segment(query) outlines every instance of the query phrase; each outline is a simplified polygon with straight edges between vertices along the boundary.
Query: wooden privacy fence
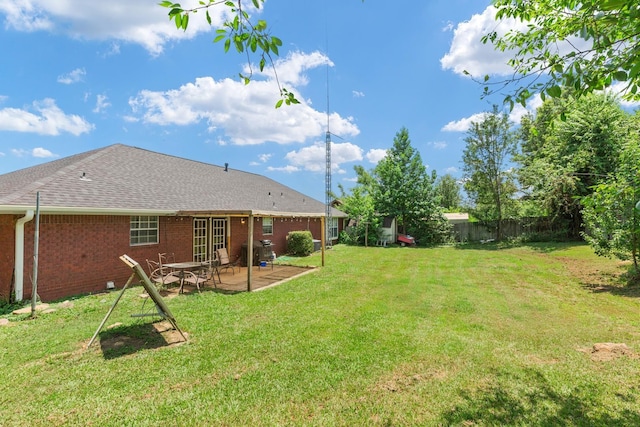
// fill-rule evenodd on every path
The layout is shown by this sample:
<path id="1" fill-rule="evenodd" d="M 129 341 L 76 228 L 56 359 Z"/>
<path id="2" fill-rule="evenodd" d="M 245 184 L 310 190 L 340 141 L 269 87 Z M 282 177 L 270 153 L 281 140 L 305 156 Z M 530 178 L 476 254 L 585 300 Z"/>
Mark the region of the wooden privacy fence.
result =
<path id="1" fill-rule="evenodd" d="M 554 224 L 549 218 L 523 218 L 521 219 L 511 219 L 503 220 L 502 225 L 502 234 L 503 238 L 511 238 L 518 237 L 524 234 L 542 234 L 559 233 L 563 231 L 560 225 Z M 494 239 L 496 238 L 496 231 L 495 224 L 488 224 L 477 222 L 465 222 L 453 224 L 453 232 L 455 240 L 459 242 L 473 242 Z"/>

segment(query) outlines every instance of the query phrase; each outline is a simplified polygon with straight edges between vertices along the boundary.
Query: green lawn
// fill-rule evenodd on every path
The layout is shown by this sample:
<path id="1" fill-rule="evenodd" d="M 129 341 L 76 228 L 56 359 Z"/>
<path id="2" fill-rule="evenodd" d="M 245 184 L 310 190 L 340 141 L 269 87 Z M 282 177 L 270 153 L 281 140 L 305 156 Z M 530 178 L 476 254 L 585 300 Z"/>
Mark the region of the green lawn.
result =
<path id="1" fill-rule="evenodd" d="M 0 426 L 79 425 L 114 426 L 292 425 L 345 426 L 375 425 L 589 425 L 616 426 L 640 425 L 640 344 L 639 289 L 622 287 L 615 277 L 625 270 L 618 262 L 595 257 L 586 245 L 549 244 L 501 249 L 494 245 L 430 248 L 358 248 L 339 245 L 327 252 L 325 268 L 265 291 L 230 295 L 209 292 L 172 298 L 166 302 L 190 340 L 184 345 L 161 345 L 158 334 L 150 331 L 154 318 L 132 318 L 129 314 L 149 311 L 149 302 L 140 297 L 141 288 L 129 289 L 106 324 L 123 323 L 114 329 L 105 328 L 89 351 L 84 348 L 115 299 L 117 292 L 73 299 L 71 308 L 52 303 L 57 311 L 31 319 L 8 315 L 9 325 L 0 327 Z M 595 343 L 624 343 L 630 348 L 627 354 L 590 352 Z M 319 265 L 320 254 L 291 261 L 298 264 Z M 129 339 L 120 347 L 108 348 L 105 343 L 120 337 Z"/>

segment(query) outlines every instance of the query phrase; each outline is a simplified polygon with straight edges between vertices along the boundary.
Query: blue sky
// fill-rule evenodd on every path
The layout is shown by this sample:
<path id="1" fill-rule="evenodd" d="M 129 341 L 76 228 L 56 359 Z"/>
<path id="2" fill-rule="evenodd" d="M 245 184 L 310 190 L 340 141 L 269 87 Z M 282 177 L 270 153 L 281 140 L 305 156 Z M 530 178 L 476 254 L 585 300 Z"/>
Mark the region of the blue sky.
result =
<path id="1" fill-rule="evenodd" d="M 192 16 L 187 32 L 178 31 L 157 0 L 112 0 L 101 2 L 81 0 L 0 0 L 0 43 L 3 47 L 3 59 L 0 63 L 0 174 L 116 143 L 121 143 L 169 154 L 265 175 L 319 200 L 324 200 L 325 148 L 328 92 L 333 166 L 332 181 L 335 192 L 339 183 L 348 189 L 354 184 L 354 164 L 371 169 L 392 144 L 395 134 L 404 126 L 428 169 L 459 176 L 465 133 L 470 122 L 502 99 L 480 99 L 482 88 L 461 72 L 465 69 L 478 76 L 507 74 L 506 55 L 481 44 L 480 37 L 489 30 L 510 28 L 515 22 L 495 23 L 489 1 L 470 0 L 392 1 L 328 0 L 324 1 L 268 0 L 257 16 L 267 20 L 274 34 L 284 41 L 277 64 L 278 79 L 302 101 L 301 106 L 274 108 L 279 92 L 270 72 L 262 75 L 254 68 L 254 82 L 244 87 L 237 76 L 247 65 L 246 56 L 223 52 L 221 43 L 213 44 L 214 32 L 206 23 L 202 13 Z M 218 6 L 210 10 L 215 24 L 224 8 Z M 515 123 L 526 110 L 518 107 L 511 114 Z M 198 3 L 183 1 L 184 8 Z"/>

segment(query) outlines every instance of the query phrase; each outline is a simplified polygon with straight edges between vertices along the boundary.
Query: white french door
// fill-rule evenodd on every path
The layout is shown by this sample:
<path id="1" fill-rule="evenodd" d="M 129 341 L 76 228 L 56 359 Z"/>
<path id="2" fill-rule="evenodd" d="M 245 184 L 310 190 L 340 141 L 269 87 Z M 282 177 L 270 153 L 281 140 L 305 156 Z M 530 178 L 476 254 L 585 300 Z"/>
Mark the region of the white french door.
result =
<path id="1" fill-rule="evenodd" d="M 213 258 L 214 254 L 217 249 L 226 247 L 227 225 L 228 223 L 226 218 L 194 218 L 193 227 L 193 247 L 194 261 L 205 261 Z"/>

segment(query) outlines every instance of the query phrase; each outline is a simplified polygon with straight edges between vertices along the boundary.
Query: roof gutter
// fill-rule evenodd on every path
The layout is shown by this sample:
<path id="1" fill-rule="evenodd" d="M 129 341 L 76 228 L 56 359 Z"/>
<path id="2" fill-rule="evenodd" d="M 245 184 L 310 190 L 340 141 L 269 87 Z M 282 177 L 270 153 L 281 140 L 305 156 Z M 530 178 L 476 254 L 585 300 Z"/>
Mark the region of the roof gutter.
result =
<path id="1" fill-rule="evenodd" d="M 14 284 L 15 296 L 16 301 L 23 301 L 24 273 L 24 224 L 32 220 L 34 216 L 34 210 L 27 210 L 24 217 L 18 219 L 16 223 L 15 242 L 14 268 L 15 274 L 15 280 Z"/>
<path id="2" fill-rule="evenodd" d="M 151 215 L 174 216 L 178 213 L 174 210 L 144 209 L 104 208 L 78 207 L 68 207 L 40 206 L 40 214 L 55 214 L 78 215 Z M 24 205 L 18 206 L 4 205 L 0 205 L 0 214 L 21 214 L 29 210 L 35 210 L 35 206 Z"/>

